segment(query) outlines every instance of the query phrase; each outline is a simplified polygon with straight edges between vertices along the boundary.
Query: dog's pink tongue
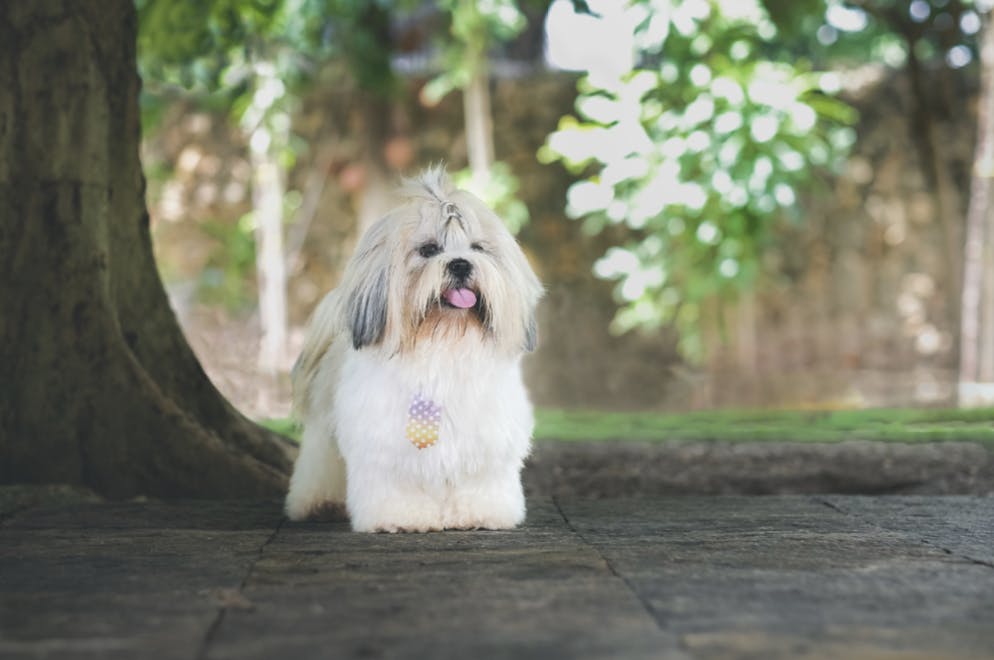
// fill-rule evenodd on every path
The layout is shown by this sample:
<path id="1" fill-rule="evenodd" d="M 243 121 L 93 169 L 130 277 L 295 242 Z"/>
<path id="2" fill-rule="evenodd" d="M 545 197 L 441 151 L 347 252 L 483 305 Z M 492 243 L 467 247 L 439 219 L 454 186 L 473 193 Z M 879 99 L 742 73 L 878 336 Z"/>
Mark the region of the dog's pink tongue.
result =
<path id="1" fill-rule="evenodd" d="M 449 289 L 444 291 L 443 295 L 448 303 L 458 308 L 466 309 L 472 307 L 476 304 L 477 300 L 476 294 L 472 290 L 465 288 Z"/>

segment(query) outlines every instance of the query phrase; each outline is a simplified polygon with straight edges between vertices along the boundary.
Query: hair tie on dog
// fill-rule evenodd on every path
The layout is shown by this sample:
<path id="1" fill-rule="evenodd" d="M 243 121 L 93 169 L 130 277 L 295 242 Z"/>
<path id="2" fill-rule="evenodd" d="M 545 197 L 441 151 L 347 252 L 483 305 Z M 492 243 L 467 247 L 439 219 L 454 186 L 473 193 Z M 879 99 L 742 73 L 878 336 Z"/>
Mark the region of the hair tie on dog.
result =
<path id="1" fill-rule="evenodd" d="M 441 206 L 442 213 L 445 218 L 446 228 L 450 222 L 454 221 L 463 228 L 464 232 L 466 229 L 461 212 L 455 204 L 451 202 L 444 202 Z"/>
<path id="2" fill-rule="evenodd" d="M 447 220 L 453 218 L 457 219 L 461 219 L 461 215 L 458 208 L 454 203 L 450 202 L 444 202 L 442 206 L 443 215 L 445 216 Z"/>
<path id="3" fill-rule="evenodd" d="M 415 394 L 409 409 L 406 427 L 406 438 L 420 450 L 434 445 L 438 439 L 442 408 L 430 400 L 422 398 L 421 394 Z"/>

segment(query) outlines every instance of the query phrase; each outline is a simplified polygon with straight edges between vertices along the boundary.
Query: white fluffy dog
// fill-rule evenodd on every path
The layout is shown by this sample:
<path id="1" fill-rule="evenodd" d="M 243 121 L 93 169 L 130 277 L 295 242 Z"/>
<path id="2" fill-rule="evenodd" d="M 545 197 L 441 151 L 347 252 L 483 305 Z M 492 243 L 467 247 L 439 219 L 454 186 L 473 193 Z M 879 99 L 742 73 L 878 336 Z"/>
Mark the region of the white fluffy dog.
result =
<path id="1" fill-rule="evenodd" d="M 442 168 L 430 169 L 401 190 L 407 202 L 377 222 L 364 234 L 338 288 L 329 293 L 315 311 L 302 354 L 294 368 L 294 399 L 304 427 L 302 446 L 290 483 L 285 512 L 295 521 L 344 505 L 356 531 L 383 532 L 512 528 L 523 520 L 526 508 L 519 473 L 529 451 L 534 418 L 520 372 L 520 358 L 536 344 L 535 308 L 543 290 L 518 245 L 497 216 L 472 194 L 452 188 Z"/>

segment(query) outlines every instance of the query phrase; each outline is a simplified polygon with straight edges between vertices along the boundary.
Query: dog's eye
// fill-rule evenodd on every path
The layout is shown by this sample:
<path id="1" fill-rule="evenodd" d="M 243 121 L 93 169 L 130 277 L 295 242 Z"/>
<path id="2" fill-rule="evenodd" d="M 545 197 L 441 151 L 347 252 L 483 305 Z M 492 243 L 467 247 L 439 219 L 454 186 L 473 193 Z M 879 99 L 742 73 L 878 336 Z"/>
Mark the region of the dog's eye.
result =
<path id="1" fill-rule="evenodd" d="M 420 246 L 418 250 L 420 256 L 427 259 L 437 255 L 443 250 L 436 242 L 429 242 Z"/>
<path id="2" fill-rule="evenodd" d="M 474 251 L 481 252 L 485 251 L 485 250 L 484 246 L 480 243 L 479 242 L 475 242 L 471 244 L 471 249 Z"/>

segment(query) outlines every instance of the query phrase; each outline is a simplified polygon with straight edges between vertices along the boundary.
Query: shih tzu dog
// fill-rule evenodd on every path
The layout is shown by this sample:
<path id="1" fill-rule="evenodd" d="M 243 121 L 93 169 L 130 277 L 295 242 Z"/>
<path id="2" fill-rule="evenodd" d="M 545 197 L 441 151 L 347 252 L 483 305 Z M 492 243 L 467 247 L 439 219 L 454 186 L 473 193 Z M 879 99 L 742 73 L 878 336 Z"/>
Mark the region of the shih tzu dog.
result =
<path id="1" fill-rule="evenodd" d="M 344 506 L 356 532 L 421 532 L 446 529 L 503 529 L 517 526 L 526 515 L 520 473 L 530 447 L 534 419 L 520 371 L 521 356 L 535 347 L 537 335 L 535 309 L 543 289 L 514 238 L 490 209 L 470 193 L 452 188 L 442 168 L 432 168 L 401 189 L 406 202 L 377 222 L 363 235 L 338 287 L 324 298 L 313 315 L 306 342 L 293 373 L 295 405 L 303 425 L 302 447 L 295 465 L 286 502 L 286 513 L 296 521 Z"/>

